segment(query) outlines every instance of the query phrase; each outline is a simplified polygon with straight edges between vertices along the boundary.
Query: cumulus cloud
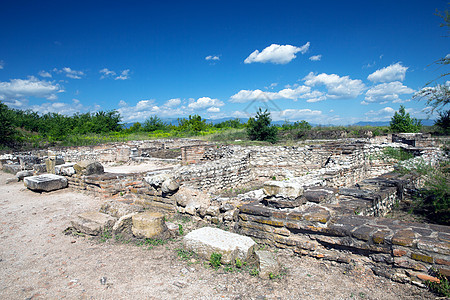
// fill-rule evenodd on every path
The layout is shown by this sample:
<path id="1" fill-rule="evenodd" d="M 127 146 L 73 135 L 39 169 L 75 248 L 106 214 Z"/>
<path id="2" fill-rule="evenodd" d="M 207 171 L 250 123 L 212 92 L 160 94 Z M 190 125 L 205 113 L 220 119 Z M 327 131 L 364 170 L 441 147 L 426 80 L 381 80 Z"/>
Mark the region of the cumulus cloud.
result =
<path id="1" fill-rule="evenodd" d="M 205 57 L 205 60 L 210 61 L 219 61 L 220 59 L 220 57 L 216 55 L 209 55 Z"/>
<path id="2" fill-rule="evenodd" d="M 406 94 L 411 94 L 415 92 L 414 90 L 404 85 L 398 81 L 393 81 L 395 82 L 383 83 L 375 86 L 369 89 L 366 93 L 365 102 L 368 103 L 377 102 L 392 101 L 395 103 L 401 103 L 404 101 L 400 99 L 399 95 Z"/>
<path id="3" fill-rule="evenodd" d="M 49 72 L 43 70 L 39 72 L 38 75 L 42 77 L 49 78 L 53 77 L 52 76 Z"/>
<path id="4" fill-rule="evenodd" d="M 107 68 L 103 68 L 98 72 L 102 74 L 100 78 L 101 79 L 102 79 L 109 77 L 114 76 L 117 74 L 114 71 L 110 70 Z"/>
<path id="5" fill-rule="evenodd" d="M 278 119 L 276 120 L 281 120 L 285 119 L 294 120 L 304 119 L 310 117 L 316 117 L 322 115 L 322 111 L 317 110 L 305 109 L 286 109 L 276 113 L 275 114 L 274 118 Z"/>
<path id="6" fill-rule="evenodd" d="M 126 69 L 120 72 L 119 71 L 119 75 L 114 71 L 107 68 L 103 68 L 98 72 L 102 74 L 100 78 L 101 79 L 109 78 L 113 78 L 116 80 L 124 80 L 129 79 L 129 75 L 130 69 Z"/>
<path id="7" fill-rule="evenodd" d="M 365 120 L 370 121 L 386 121 L 390 120 L 395 113 L 395 111 L 393 108 L 389 107 L 386 107 L 379 110 L 371 110 L 365 113 L 365 114 L 368 118 Z"/>
<path id="8" fill-rule="evenodd" d="M 267 47 L 260 52 L 256 50 L 249 55 L 244 61 L 244 63 L 248 64 L 257 62 L 262 63 L 268 63 L 268 62 L 276 64 L 286 64 L 293 60 L 296 56 L 295 54 L 299 52 L 303 54 L 306 53 L 309 48 L 310 44 L 308 41 L 304 46 L 298 47 L 290 45 L 283 45 L 273 44 Z"/>
<path id="9" fill-rule="evenodd" d="M 80 71 L 74 70 L 69 67 L 65 67 L 61 69 L 54 68 L 53 71 L 59 74 L 65 74 L 66 77 L 74 79 L 80 79 L 85 75 L 83 71 Z"/>
<path id="10" fill-rule="evenodd" d="M 56 102 L 50 103 L 48 102 L 37 105 L 33 105 L 27 108 L 42 114 L 51 113 L 57 113 L 67 115 L 72 115 L 76 113 L 81 112 L 92 111 L 100 109 L 100 107 L 96 105 L 89 107 L 82 105 L 78 99 L 72 99 L 72 103 L 60 102 Z"/>
<path id="11" fill-rule="evenodd" d="M 296 101 L 299 99 L 308 99 L 307 102 L 314 102 L 318 101 L 325 100 L 322 93 L 318 91 L 312 91 L 310 86 L 299 85 L 294 88 L 286 88 L 281 90 L 277 92 L 266 92 L 258 89 L 254 90 L 242 90 L 235 94 L 230 97 L 230 102 L 237 103 L 243 103 L 247 102 L 254 101 L 266 102 L 270 100 L 283 99 L 290 99 Z"/>
<path id="12" fill-rule="evenodd" d="M 154 100 L 143 100 L 139 101 L 136 105 L 129 105 L 126 101 L 121 100 L 119 109 L 116 109 L 122 117 L 124 122 L 130 122 L 143 121 L 152 116 L 156 115 L 161 118 L 168 117 L 180 116 L 187 115 L 193 111 L 184 106 L 172 107 L 166 105 L 170 100 L 166 102 L 163 106 L 157 106 Z M 173 100 L 178 100 L 176 99 L 170 99 Z"/>
<path id="13" fill-rule="evenodd" d="M 366 88 L 364 84 L 361 80 L 354 80 L 349 78 L 349 76 L 345 76 L 341 77 L 335 74 L 328 74 L 324 73 L 316 75 L 311 71 L 303 80 L 307 86 L 325 85 L 327 89 L 326 98 L 334 99 L 351 98 L 355 98 L 363 92 Z M 315 101 L 309 101 L 312 102 L 317 102 Z"/>
<path id="14" fill-rule="evenodd" d="M 129 79 L 129 75 L 130 69 L 125 69 L 127 70 L 124 70 L 120 73 L 121 74 L 113 79 L 117 80 L 125 80 Z"/>
<path id="15" fill-rule="evenodd" d="M 309 60 L 314 61 L 320 61 L 322 57 L 322 55 L 315 55 L 310 57 L 309 56 Z"/>
<path id="16" fill-rule="evenodd" d="M 57 99 L 57 93 L 64 92 L 64 91 L 59 85 L 49 81 L 41 80 L 31 75 L 28 79 L 12 79 L 8 82 L 0 82 L 0 100 L 4 101 L 7 105 L 22 107 L 24 104 L 26 99 L 30 97 L 43 98 L 50 100 L 54 100 Z"/>
<path id="17" fill-rule="evenodd" d="M 220 112 L 220 108 L 216 107 L 211 107 L 207 109 L 207 112 L 212 113 L 218 113 Z"/>
<path id="18" fill-rule="evenodd" d="M 405 74 L 408 68 L 401 65 L 401 63 L 396 63 L 381 69 L 379 69 L 371 74 L 367 77 L 369 81 L 376 82 L 386 82 L 399 81 L 403 81 L 405 77 Z"/>
<path id="19" fill-rule="evenodd" d="M 209 97 L 202 97 L 198 99 L 191 102 L 188 106 L 190 108 L 196 110 L 206 109 L 212 107 L 219 107 L 224 105 L 225 104 L 221 101 L 217 99 L 213 99 Z"/>
<path id="20" fill-rule="evenodd" d="M 176 99 L 171 99 L 167 101 L 164 105 L 164 106 L 169 107 L 175 107 L 180 105 L 181 104 L 181 100 L 178 98 L 174 98 Z"/>

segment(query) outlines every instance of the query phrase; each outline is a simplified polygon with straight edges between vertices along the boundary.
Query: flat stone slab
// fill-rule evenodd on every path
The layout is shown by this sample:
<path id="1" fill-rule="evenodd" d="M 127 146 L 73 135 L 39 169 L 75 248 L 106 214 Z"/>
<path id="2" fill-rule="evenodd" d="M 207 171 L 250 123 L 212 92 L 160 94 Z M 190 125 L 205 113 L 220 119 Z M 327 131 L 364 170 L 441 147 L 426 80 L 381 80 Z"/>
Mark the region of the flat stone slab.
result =
<path id="1" fill-rule="evenodd" d="M 68 187 L 68 181 L 65 177 L 53 174 L 41 174 L 43 175 L 26 177 L 24 179 L 24 185 L 29 189 L 35 191 L 44 191 L 48 192 Z"/>
<path id="2" fill-rule="evenodd" d="M 89 211 L 91 212 L 86 212 L 78 215 L 78 219 L 72 221 L 71 224 L 73 228 L 80 232 L 90 235 L 99 235 L 103 231 L 112 228 L 115 223 L 117 219 L 106 214 L 100 212 L 94 211 Z"/>
<path id="3" fill-rule="evenodd" d="M 268 181 L 264 183 L 263 192 L 268 196 L 273 196 L 285 198 L 294 200 L 302 196 L 304 191 L 303 187 L 299 184 L 294 182 L 272 181 Z"/>
<path id="4" fill-rule="evenodd" d="M 183 240 L 183 244 L 186 249 L 194 252 L 204 259 L 209 260 L 212 253 L 218 253 L 222 255 L 221 262 L 225 264 L 234 263 L 236 258 L 238 258 L 242 261 L 247 261 L 253 254 L 256 243 L 251 238 L 222 230 L 217 228 L 203 227 L 187 234 Z"/>

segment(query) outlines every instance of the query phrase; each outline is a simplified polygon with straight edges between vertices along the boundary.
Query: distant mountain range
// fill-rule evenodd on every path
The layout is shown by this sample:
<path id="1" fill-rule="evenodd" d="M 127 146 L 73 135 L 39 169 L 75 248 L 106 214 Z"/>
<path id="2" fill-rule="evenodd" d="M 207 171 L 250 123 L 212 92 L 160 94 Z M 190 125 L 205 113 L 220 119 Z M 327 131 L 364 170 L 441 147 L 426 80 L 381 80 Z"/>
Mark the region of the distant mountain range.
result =
<path id="1" fill-rule="evenodd" d="M 373 127 L 382 126 L 387 126 L 391 125 L 389 121 L 381 122 L 373 121 L 375 122 L 365 121 L 361 121 L 356 123 L 347 125 L 342 125 L 343 126 L 375 126 Z M 206 122 L 209 123 L 216 124 L 230 120 L 234 120 L 235 118 L 228 117 L 230 118 L 210 119 L 206 119 Z M 172 125 L 178 125 L 178 118 L 165 118 L 161 120 Z M 435 120 L 429 119 L 420 119 L 422 125 L 427 126 L 431 126 L 435 124 Z M 310 123 L 310 125 L 314 127 L 321 126 L 327 127 L 328 126 L 340 126 L 340 125 L 324 124 L 318 124 Z M 277 125 L 281 125 L 285 123 L 284 119 L 283 121 L 273 121 L 272 124 Z M 248 118 L 238 118 L 242 124 L 248 122 Z M 129 128 L 135 123 L 124 123 L 124 128 Z M 294 122 L 289 122 L 292 123 Z"/>

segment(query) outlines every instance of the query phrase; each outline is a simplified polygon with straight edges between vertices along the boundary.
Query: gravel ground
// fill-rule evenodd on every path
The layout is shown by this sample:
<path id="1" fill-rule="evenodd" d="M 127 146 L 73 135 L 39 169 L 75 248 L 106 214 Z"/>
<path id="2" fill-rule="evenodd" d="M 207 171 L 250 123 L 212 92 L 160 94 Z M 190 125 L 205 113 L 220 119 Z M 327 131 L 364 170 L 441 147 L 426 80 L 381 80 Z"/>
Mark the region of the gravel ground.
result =
<path id="1" fill-rule="evenodd" d="M 65 189 L 60 191 L 39 194 L 27 190 L 22 183 L 4 183 L 13 176 L 0 172 L 0 287 L 0 299 L 231 299 L 435 299 L 433 295 L 427 291 L 411 285 L 396 283 L 374 275 L 370 270 L 360 267 L 349 268 L 344 265 L 303 257 L 294 256 L 287 251 L 280 251 L 276 254 L 287 272 L 282 277 L 272 280 L 263 280 L 250 275 L 248 270 L 235 270 L 228 272 L 223 269 L 215 270 L 207 267 L 206 263 L 193 258 L 181 260 L 176 250 L 182 246 L 179 238 L 162 245 L 150 247 L 127 244 L 110 239 L 105 242 L 88 237 L 67 235 L 62 231 L 69 226 L 71 218 L 82 212 L 99 208 L 103 200 Z"/>

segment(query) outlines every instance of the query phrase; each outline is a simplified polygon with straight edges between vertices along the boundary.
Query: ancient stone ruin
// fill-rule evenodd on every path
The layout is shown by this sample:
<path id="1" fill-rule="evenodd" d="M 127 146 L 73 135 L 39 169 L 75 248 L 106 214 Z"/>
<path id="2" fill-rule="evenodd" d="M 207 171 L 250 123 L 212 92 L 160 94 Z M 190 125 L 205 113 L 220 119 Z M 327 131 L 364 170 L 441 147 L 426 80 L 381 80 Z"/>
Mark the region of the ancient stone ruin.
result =
<path id="1" fill-rule="evenodd" d="M 252 239 L 274 247 L 292 249 L 295 253 L 346 264 L 358 262 L 370 267 L 376 274 L 399 282 L 418 282 L 433 267 L 446 276 L 450 276 L 450 227 L 440 225 L 404 222 L 385 217 L 395 204 L 421 185 L 421 177 L 393 172 L 395 166 L 379 157 L 385 147 L 402 148 L 430 164 L 437 163 L 443 156 L 436 141 L 425 135 L 395 135 L 366 139 L 326 140 L 287 146 L 253 146 L 219 145 L 191 139 L 144 141 L 138 141 L 89 147 L 63 148 L 2 155 L 0 160 L 3 171 L 16 174 L 16 180 L 23 180 L 28 188 L 39 191 L 52 191 L 57 185 L 49 180 L 57 180 L 59 189 L 65 187 L 107 198 L 100 212 L 89 212 L 79 215 L 73 223 L 74 229 L 94 235 L 107 228 L 115 234 L 121 233 L 143 238 L 172 236 L 177 233 L 176 225 L 164 222 L 164 215 L 177 213 L 191 216 L 200 227 L 209 226 L 190 233 L 185 237 L 185 246 L 207 256 L 222 247 L 224 262 L 239 257 L 246 260 L 250 250 L 253 254 Z M 218 241 L 214 245 L 202 240 L 205 236 L 219 237 L 212 225 L 229 229 L 224 236 L 225 241 Z M 266 253 L 257 253 L 261 265 L 266 266 L 273 259 Z M 231 247 L 227 241 L 241 239 L 227 235 L 239 234 L 243 241 Z M 43 181 L 47 187 L 39 186 Z"/>

